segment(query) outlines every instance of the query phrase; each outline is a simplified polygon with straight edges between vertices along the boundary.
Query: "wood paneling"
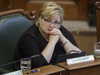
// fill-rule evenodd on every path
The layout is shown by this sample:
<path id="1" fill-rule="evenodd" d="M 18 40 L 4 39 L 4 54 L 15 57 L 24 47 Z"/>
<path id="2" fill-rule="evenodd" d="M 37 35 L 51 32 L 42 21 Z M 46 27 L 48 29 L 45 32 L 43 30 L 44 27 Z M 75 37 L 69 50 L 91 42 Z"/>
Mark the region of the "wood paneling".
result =
<path id="1" fill-rule="evenodd" d="M 96 12 L 96 23 L 97 35 L 97 42 L 100 42 L 100 1 L 99 1 L 95 3 L 96 7 L 97 7 Z"/>
<path id="2" fill-rule="evenodd" d="M 61 0 L 63 1 L 58 0 L 54 0 L 56 3 L 62 6 L 65 12 L 65 14 L 64 19 L 67 20 L 87 20 L 88 12 L 88 0 Z M 36 10 L 38 13 L 40 8 L 44 2 L 49 1 L 47 0 L 36 0 L 38 1 L 34 0 L 29 0 L 27 4 L 26 5 L 26 10 L 30 11 L 35 10 Z M 33 8 L 36 7 L 38 8 Z"/>
<path id="3" fill-rule="evenodd" d="M 9 0 L 0 0 L 0 12 L 3 11 L 4 11 L 8 10 Z"/>
<path id="4" fill-rule="evenodd" d="M 86 51 L 88 53 L 93 53 L 94 55 L 94 43 L 98 42 L 97 41 L 97 40 L 96 36 L 86 35 L 73 35 L 75 40 L 76 40 L 76 42 L 78 46 L 82 51 Z"/>
<path id="5" fill-rule="evenodd" d="M 65 14 L 64 20 L 65 19 L 71 19 L 73 16 L 73 19 L 76 19 L 77 17 L 77 7 L 75 3 L 75 2 L 68 3 L 66 2 L 67 3 L 63 2 L 57 1 L 55 2 L 59 4 L 64 8 Z M 37 11 L 37 13 L 38 13 L 41 7 L 45 1 L 38 1 L 40 2 L 36 1 L 29 1 L 26 5 L 26 10 L 30 12 L 33 10 Z M 73 9 L 74 10 L 71 9 L 72 7 Z M 33 8 L 36 7 L 38 8 Z M 66 6 L 66 4 L 67 4 L 67 5 Z M 74 12 L 74 13 L 73 14 L 73 12 Z"/>
<path id="6" fill-rule="evenodd" d="M 87 20 L 88 18 L 88 2 L 91 1 L 95 2 L 99 0 L 52 0 L 54 1 L 60 5 L 64 8 L 65 14 L 64 19 L 67 20 Z M 30 12 L 34 10 L 38 12 L 39 11 L 41 7 L 44 2 L 48 1 L 50 0 L 0 0 L 0 11 L 4 11 L 10 9 L 21 9 L 28 10 Z"/>
<path id="7" fill-rule="evenodd" d="M 100 0 L 89 0 L 95 2 L 97 1 L 100 1 Z"/>
<path id="8" fill-rule="evenodd" d="M 87 20 L 88 18 L 88 3 L 89 1 L 93 1 L 94 2 L 99 0 L 52 0 L 54 1 L 60 5 L 64 8 L 65 14 L 64 19 L 67 20 Z M 21 9 L 28 10 L 30 12 L 34 10 L 38 12 L 40 9 L 43 3 L 47 1 L 51 1 L 49 0 L 0 0 L 0 11 L 4 11 L 10 9 Z"/>
<path id="9" fill-rule="evenodd" d="M 100 42 L 100 10 L 96 10 L 96 15 L 97 19 L 96 17 L 97 21 L 97 26 L 96 24 L 97 32 L 97 42 Z"/>
<path id="10" fill-rule="evenodd" d="M 78 46 L 82 51 L 86 51 L 88 53 L 93 53 L 94 55 L 94 43 L 98 42 L 97 41 L 97 36 L 96 31 L 79 31 L 77 34 L 77 31 L 70 31 L 74 38 Z"/>
<path id="11" fill-rule="evenodd" d="M 87 20 L 88 16 L 88 0 L 52 0 L 54 1 L 60 5 L 64 8 L 65 14 L 64 19 L 67 20 Z M 10 8 L 12 9 L 21 8 L 30 12 L 34 10 L 38 12 L 39 12 L 40 9 L 44 2 L 48 1 L 50 0 L 10 0 Z"/>
<path id="12" fill-rule="evenodd" d="M 78 15 L 77 17 L 78 19 L 79 20 L 87 20 L 88 16 L 88 0 L 75 0 L 75 3 L 76 1 L 78 12 L 77 10 L 78 14 L 77 12 Z"/>
<path id="13" fill-rule="evenodd" d="M 53 1 L 75 1 L 73 0 L 50 0 Z M 49 0 L 29 0 L 32 1 L 51 1 Z"/>
<path id="14" fill-rule="evenodd" d="M 10 5 L 10 9 L 24 9 L 25 11 L 26 7 L 26 4 L 28 0 L 9 0 L 10 2 L 9 3 Z"/>
<path id="15" fill-rule="evenodd" d="M 57 2 L 57 4 L 61 5 L 63 7 L 65 14 L 64 13 L 64 18 L 65 20 L 69 20 L 74 19 L 75 20 L 79 18 L 77 18 L 78 14 L 78 10 L 77 7 L 76 2 L 73 1 L 69 2 L 65 1 L 67 2 L 60 3 L 62 2 Z"/>

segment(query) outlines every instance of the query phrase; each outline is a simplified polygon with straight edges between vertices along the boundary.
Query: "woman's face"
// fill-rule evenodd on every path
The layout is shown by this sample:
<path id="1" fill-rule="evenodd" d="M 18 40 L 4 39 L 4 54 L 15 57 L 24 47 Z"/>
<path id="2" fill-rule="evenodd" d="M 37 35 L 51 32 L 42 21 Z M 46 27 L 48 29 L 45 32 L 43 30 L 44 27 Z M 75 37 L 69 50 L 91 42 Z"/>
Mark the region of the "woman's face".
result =
<path id="1" fill-rule="evenodd" d="M 39 20 L 40 26 L 39 27 L 40 31 L 44 32 L 42 33 L 47 33 L 53 29 L 54 28 L 58 28 L 56 29 L 60 28 L 61 24 L 60 26 L 60 15 L 56 15 L 58 16 L 51 18 L 40 16 Z"/>

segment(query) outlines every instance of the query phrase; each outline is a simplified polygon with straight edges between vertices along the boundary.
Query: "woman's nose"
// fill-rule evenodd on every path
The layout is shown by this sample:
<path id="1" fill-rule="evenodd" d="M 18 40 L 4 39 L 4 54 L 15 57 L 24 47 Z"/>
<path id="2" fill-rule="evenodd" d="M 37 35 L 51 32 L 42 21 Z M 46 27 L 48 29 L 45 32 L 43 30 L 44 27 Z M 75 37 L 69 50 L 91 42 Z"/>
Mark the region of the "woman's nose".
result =
<path id="1" fill-rule="evenodd" d="M 51 22 L 50 27 L 54 27 L 54 24 L 52 23 Z"/>

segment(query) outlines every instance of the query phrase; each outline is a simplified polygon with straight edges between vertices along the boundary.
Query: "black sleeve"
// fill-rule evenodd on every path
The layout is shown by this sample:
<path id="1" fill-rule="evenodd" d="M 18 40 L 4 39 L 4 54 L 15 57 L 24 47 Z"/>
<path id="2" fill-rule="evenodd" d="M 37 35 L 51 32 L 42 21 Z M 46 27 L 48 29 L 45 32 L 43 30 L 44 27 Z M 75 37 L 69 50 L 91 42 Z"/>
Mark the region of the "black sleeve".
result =
<path id="1" fill-rule="evenodd" d="M 20 53 L 23 59 L 24 58 L 31 57 L 31 56 L 39 54 L 39 56 L 34 58 L 32 58 L 31 62 L 32 60 L 32 68 L 40 67 L 45 65 L 49 65 L 48 64 L 46 60 L 42 54 L 41 53 L 39 45 L 37 41 L 35 40 L 37 39 L 29 35 L 25 35 L 23 39 L 21 40 L 19 48 L 20 48 Z"/>
<path id="2" fill-rule="evenodd" d="M 74 38 L 70 32 L 68 30 L 62 26 L 61 25 L 61 29 L 60 29 L 62 33 L 71 43 L 77 47 L 78 47 L 76 42 Z"/>

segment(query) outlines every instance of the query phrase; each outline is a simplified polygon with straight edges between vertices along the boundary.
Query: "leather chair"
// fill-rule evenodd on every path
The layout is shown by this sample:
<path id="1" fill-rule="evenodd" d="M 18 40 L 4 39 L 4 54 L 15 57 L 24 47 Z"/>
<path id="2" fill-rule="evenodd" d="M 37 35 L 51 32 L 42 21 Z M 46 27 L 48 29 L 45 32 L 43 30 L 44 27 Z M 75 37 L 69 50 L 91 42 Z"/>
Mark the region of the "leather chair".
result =
<path id="1" fill-rule="evenodd" d="M 95 3 L 96 9 L 96 23 L 97 35 L 97 42 L 100 42 L 100 1 L 98 1 Z"/>
<path id="2" fill-rule="evenodd" d="M 31 17 L 28 12 L 23 10 L 24 9 L 14 9 L 16 10 L 11 10 L 3 12 L 0 12 L 0 65 L 2 65 L 8 63 L 13 62 L 14 50 L 14 49 L 19 38 L 23 32 L 31 26 L 32 26 L 35 20 L 36 16 L 36 13 L 37 12 L 33 11 L 32 10 Z M 13 71 L 12 63 L 11 65 L 7 65 L 7 66 L 0 67 L 0 71 L 3 71 L 0 73 L 5 73 L 11 71 Z"/>

